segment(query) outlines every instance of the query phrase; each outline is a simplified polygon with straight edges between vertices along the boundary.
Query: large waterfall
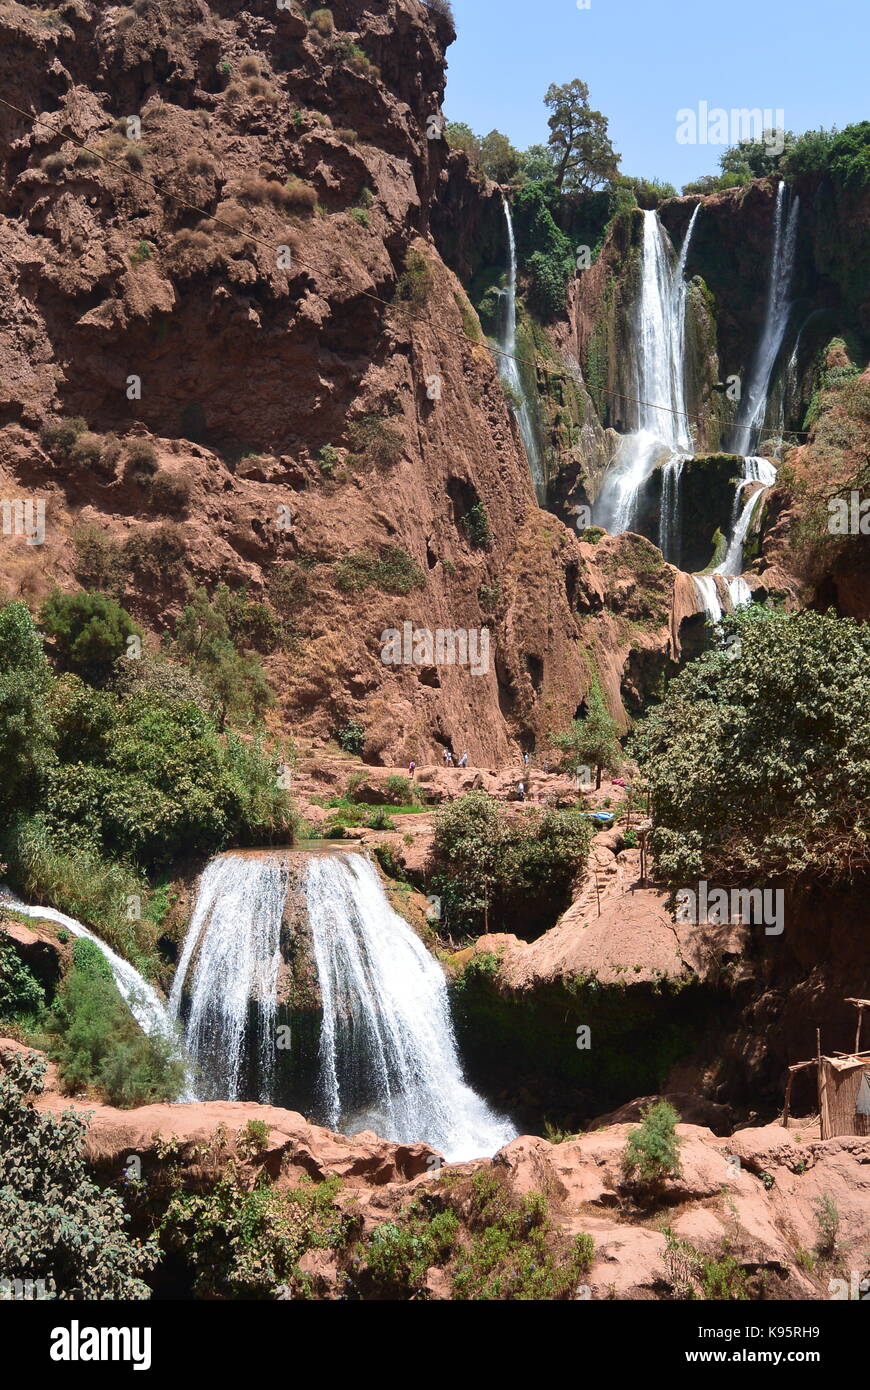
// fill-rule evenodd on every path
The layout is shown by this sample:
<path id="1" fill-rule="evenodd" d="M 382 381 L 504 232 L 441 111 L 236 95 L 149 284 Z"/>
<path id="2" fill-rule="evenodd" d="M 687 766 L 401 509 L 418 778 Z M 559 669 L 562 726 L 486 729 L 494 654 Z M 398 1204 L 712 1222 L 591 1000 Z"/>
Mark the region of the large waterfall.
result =
<path id="1" fill-rule="evenodd" d="M 692 445 L 685 400 L 685 320 L 686 298 L 685 269 L 689 247 L 700 204 L 692 214 L 679 258 L 675 262 L 670 242 L 654 210 L 643 212 L 640 291 L 635 309 L 632 387 L 636 398 L 634 432 L 624 437 L 593 509 L 595 523 L 614 533 L 629 530 L 635 523 L 640 490 L 658 463 L 673 469 L 691 453 Z M 667 488 L 676 495 L 677 488 Z"/>
<path id="2" fill-rule="evenodd" d="M 742 394 L 737 419 L 731 435 L 731 447 L 737 453 L 749 455 L 758 446 L 765 423 L 767 406 L 773 374 L 788 324 L 791 311 L 791 288 L 793 276 L 799 211 L 799 197 L 790 195 L 785 182 L 780 182 L 777 189 L 773 228 L 773 240 L 765 314 L 762 332 L 746 388 Z"/>
<path id="3" fill-rule="evenodd" d="M 457 1052 L 444 973 L 408 924 L 391 908 L 374 867 L 361 855 L 312 857 L 306 872 L 306 894 L 323 1009 L 320 1051 L 322 1101 L 329 1126 L 351 1133 L 370 1128 L 395 1141 L 427 1141 L 453 1162 L 493 1153 L 515 1135 L 514 1127 L 496 1115 L 464 1081 Z"/>
<path id="4" fill-rule="evenodd" d="M 500 377 L 510 391 L 512 399 L 511 406 L 519 427 L 538 501 L 543 505 L 546 499 L 546 472 L 537 433 L 517 360 L 516 323 L 516 299 L 517 265 L 515 236 L 508 199 L 502 199 L 506 219 L 509 259 L 508 285 L 499 293 L 495 360 Z"/>
<path id="5" fill-rule="evenodd" d="M 231 853 L 213 859 L 202 874 L 197 899 L 170 994 L 170 1008 L 175 1019 L 183 1018 L 186 1049 L 197 1069 L 199 1086 L 204 1099 L 241 1099 L 249 1073 L 254 1075 L 259 1100 L 269 1102 L 277 1046 L 275 1021 L 280 953 L 280 934 L 288 883 L 287 863 L 279 855 Z"/>

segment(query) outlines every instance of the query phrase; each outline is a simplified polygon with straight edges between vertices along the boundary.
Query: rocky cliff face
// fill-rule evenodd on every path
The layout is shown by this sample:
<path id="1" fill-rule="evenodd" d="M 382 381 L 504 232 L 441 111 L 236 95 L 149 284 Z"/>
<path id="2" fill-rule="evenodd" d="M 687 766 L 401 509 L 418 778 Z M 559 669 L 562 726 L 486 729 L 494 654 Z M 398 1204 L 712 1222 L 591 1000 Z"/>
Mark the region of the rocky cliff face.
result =
<path id="1" fill-rule="evenodd" d="M 430 225 L 458 269 L 471 270 L 467 226 L 493 228 L 493 189 L 477 191 L 431 131 L 443 91 L 449 20 L 415 0 L 333 5 L 334 31 L 321 33 L 299 9 L 194 0 L 142 0 L 130 9 L 75 0 L 50 13 L 9 4 L 1 13 L 5 105 L 0 105 L 0 305 L 6 326 L 0 345 L 0 478 L 3 496 L 46 502 L 46 541 L 38 553 L 21 536 L 2 539 L 0 577 L 8 594 L 39 599 L 50 586 L 96 583 L 75 541 L 84 523 L 128 549 L 121 598 L 158 632 L 179 608 L 189 583 L 227 582 L 289 604 L 300 643 L 290 658 L 273 658 L 281 720 L 325 738 L 353 717 L 365 726 L 369 760 L 399 761 L 462 745 L 476 761 L 504 758 L 519 743 L 529 748 L 572 716 L 589 685 L 591 652 L 602 652 L 613 712 L 644 688 L 632 645 L 655 651 L 654 665 L 676 656 L 670 599 L 638 628 L 629 614 L 616 635 L 603 612 L 604 577 L 592 551 L 535 506 L 523 450 L 473 310 L 431 239 Z M 380 634 L 408 621 L 416 628 L 491 632 L 491 662 L 477 677 L 458 666 L 384 666 Z M 74 417 L 88 425 L 76 443 L 46 445 L 46 423 Z M 481 505 L 490 539 L 474 544 L 467 515 Z M 131 457 L 142 437 L 154 452 L 144 474 Z M 607 561 L 620 569 L 619 543 Z"/>

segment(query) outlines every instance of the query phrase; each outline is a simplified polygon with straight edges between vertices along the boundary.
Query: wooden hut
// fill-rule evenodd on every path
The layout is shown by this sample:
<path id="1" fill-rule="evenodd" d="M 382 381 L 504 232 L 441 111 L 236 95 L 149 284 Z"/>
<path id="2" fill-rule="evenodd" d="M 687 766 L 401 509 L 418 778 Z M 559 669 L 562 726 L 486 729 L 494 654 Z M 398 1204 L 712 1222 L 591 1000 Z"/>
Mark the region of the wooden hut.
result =
<path id="1" fill-rule="evenodd" d="M 792 1085 L 795 1073 L 805 1068 L 816 1067 L 817 1075 L 821 1139 L 842 1135 L 870 1135 L 870 1050 L 860 1051 L 863 1010 L 870 1007 L 870 1001 L 862 999 L 846 999 L 858 1010 L 855 1048 L 851 1053 L 835 1052 L 830 1055 L 822 1055 L 820 1037 L 817 1029 L 817 1058 L 790 1066 L 783 1111 L 783 1124 L 787 1126 Z"/>

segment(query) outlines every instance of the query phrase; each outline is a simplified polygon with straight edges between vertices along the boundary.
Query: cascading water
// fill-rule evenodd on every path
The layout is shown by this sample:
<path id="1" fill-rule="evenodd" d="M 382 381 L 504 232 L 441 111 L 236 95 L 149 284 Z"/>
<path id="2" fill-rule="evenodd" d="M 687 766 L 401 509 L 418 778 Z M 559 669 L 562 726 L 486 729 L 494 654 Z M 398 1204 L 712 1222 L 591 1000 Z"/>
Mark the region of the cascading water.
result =
<path id="1" fill-rule="evenodd" d="M 518 424 L 525 449 L 531 476 L 539 503 L 543 505 L 546 499 L 546 472 L 538 438 L 516 355 L 516 292 L 517 270 L 516 247 L 512 218 L 508 201 L 503 198 L 503 205 L 506 219 L 509 255 L 509 276 L 507 286 L 499 292 L 497 327 L 495 343 L 498 350 L 495 354 L 497 369 L 502 380 L 509 389 L 513 398 L 512 409 Z"/>
<path id="2" fill-rule="evenodd" d="M 178 1033 L 170 1011 L 158 993 L 130 963 L 115 952 L 94 933 L 75 919 L 53 908 L 28 905 L 22 902 L 4 887 L 0 892 L 0 900 L 6 907 L 31 918 L 52 921 L 65 928 L 72 936 L 92 942 L 105 955 L 117 988 L 143 1032 L 147 1035 L 164 1039 L 176 1047 L 178 1043 Z M 182 1100 L 196 1099 L 189 1081 Z"/>
<path id="3" fill-rule="evenodd" d="M 174 1018 L 184 1021 L 185 1046 L 196 1067 L 203 1099 L 240 1099 L 249 1060 L 256 1072 L 260 1100 L 269 1102 L 276 1047 L 275 1022 L 280 951 L 280 933 L 289 879 L 287 863 L 277 855 L 229 853 L 213 859 L 202 874 L 197 899 L 170 994 L 170 1009 Z"/>
<path id="4" fill-rule="evenodd" d="M 777 189 L 773 233 L 773 242 L 765 316 L 762 333 L 746 389 L 742 394 L 737 420 L 731 433 L 731 447 L 734 452 L 750 455 L 757 446 L 764 427 L 771 382 L 791 313 L 791 289 L 794 267 L 800 201 L 796 195 L 791 196 L 785 182 L 780 182 Z"/>
<path id="5" fill-rule="evenodd" d="M 323 1009 L 320 1048 L 320 1077 L 326 1124 L 352 1134 L 369 1127 L 395 1142 L 427 1141 L 453 1162 L 491 1154 L 517 1134 L 509 1122 L 497 1116 L 464 1081 L 457 1052 L 443 971 L 402 917 L 392 911 L 374 867 L 360 854 L 313 857 L 306 870 L 306 896 Z"/>
<path id="6" fill-rule="evenodd" d="M 596 523 L 614 534 L 630 529 L 635 522 L 640 491 L 657 464 L 672 465 L 691 454 L 692 444 L 685 404 L 685 321 L 686 299 L 685 266 L 700 203 L 693 212 L 678 261 L 674 266 L 670 241 L 654 211 L 643 212 L 640 294 L 635 311 L 634 393 L 637 399 L 635 430 L 623 439 L 592 512 Z M 677 488 L 667 489 L 676 497 Z"/>

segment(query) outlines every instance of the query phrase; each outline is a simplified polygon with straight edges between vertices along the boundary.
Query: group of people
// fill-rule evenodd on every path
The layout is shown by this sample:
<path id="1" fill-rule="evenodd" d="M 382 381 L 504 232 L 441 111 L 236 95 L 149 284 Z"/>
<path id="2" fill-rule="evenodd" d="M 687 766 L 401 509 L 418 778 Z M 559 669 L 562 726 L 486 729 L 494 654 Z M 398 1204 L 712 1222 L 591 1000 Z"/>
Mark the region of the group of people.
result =
<path id="1" fill-rule="evenodd" d="M 444 766 L 464 768 L 468 766 L 468 753 L 464 752 L 458 759 L 454 760 L 454 755 L 451 750 L 445 748 L 443 755 Z"/>

